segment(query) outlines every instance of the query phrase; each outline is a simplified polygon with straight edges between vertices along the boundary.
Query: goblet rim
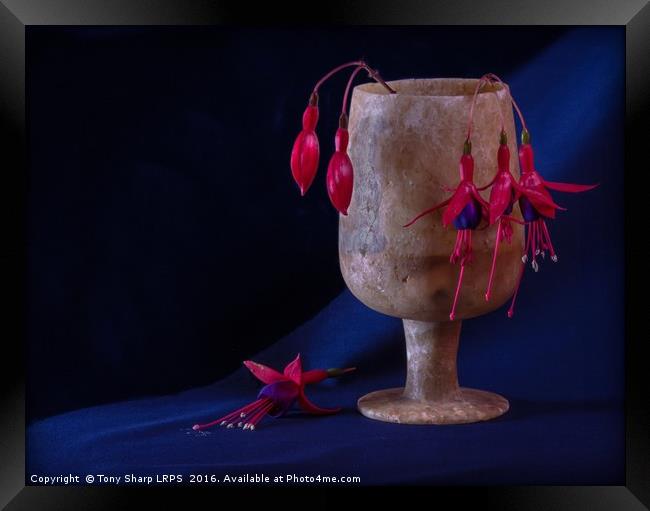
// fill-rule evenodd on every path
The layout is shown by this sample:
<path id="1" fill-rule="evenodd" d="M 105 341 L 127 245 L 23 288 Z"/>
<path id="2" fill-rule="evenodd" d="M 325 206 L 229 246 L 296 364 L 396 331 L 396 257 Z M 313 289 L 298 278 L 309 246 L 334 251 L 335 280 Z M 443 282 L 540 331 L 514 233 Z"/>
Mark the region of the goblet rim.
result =
<path id="1" fill-rule="evenodd" d="M 439 99 L 449 100 L 450 98 L 467 99 L 473 96 L 479 79 L 475 78 L 408 78 L 385 82 L 397 92 L 394 94 L 389 93 L 383 85 L 375 82 L 364 83 L 356 86 L 353 92 L 359 94 L 364 94 L 394 100 L 401 97 Z M 495 93 L 500 97 L 507 94 L 505 87 L 499 83 L 489 83 L 484 86 L 479 93 L 479 97 Z M 423 92 L 419 90 L 431 87 L 431 92 Z M 447 90 L 454 87 L 459 88 L 457 92 Z"/>

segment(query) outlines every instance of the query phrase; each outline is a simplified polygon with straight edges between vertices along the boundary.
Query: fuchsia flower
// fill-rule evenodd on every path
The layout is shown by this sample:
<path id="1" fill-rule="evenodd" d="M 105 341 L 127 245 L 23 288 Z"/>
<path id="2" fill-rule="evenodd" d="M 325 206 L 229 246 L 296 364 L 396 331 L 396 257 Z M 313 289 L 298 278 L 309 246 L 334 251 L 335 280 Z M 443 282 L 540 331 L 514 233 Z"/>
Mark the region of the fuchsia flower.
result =
<path id="1" fill-rule="evenodd" d="M 485 296 L 486 302 L 490 298 L 496 263 L 499 244 L 504 239 L 510 244 L 513 231 L 511 221 L 522 223 L 510 215 L 518 196 L 518 185 L 509 168 L 510 152 L 507 143 L 507 135 L 502 128 L 497 156 L 498 168 L 497 173 L 491 182 L 479 190 L 483 190 L 491 186 L 489 205 L 489 221 L 490 225 L 498 222 L 493 259 Z"/>
<path id="2" fill-rule="evenodd" d="M 524 125 L 522 136 L 522 143 L 519 149 L 519 157 L 521 173 L 518 189 L 520 209 L 527 229 L 526 243 L 522 260 L 522 264 L 517 285 L 508 314 L 509 318 L 513 316 L 515 302 L 523 274 L 524 265 L 530 260 L 533 269 L 536 273 L 539 269 L 537 257 L 545 258 L 547 250 L 550 254 L 551 260 L 556 263 L 558 258 L 552 243 L 550 235 L 545 220 L 555 218 L 555 210 L 566 210 L 554 203 L 548 189 L 564 192 L 575 193 L 583 192 L 594 188 L 599 185 L 583 185 L 545 181 L 534 168 L 533 148 L 530 144 L 530 135 Z"/>
<path id="3" fill-rule="evenodd" d="M 346 215 L 351 200 L 353 188 L 353 168 L 352 163 L 347 153 L 347 148 L 349 137 L 347 126 L 347 116 L 344 112 L 340 117 L 339 126 L 335 136 L 335 151 L 329 162 L 326 179 L 328 194 L 333 205 L 341 214 Z"/>
<path id="4" fill-rule="evenodd" d="M 354 371 L 356 368 L 336 369 L 317 369 L 303 372 L 300 353 L 296 358 L 286 366 L 282 373 L 262 364 L 248 360 L 243 363 L 256 378 L 266 384 L 259 393 L 257 400 L 218 419 L 206 424 L 197 424 L 193 426 L 193 430 L 201 430 L 217 425 L 232 428 L 236 426 L 245 429 L 254 430 L 259 422 L 267 415 L 278 417 L 283 415 L 296 403 L 305 411 L 311 414 L 323 415 L 337 413 L 341 408 L 321 408 L 310 402 L 305 394 L 305 386 L 317 383 L 329 377 L 336 377 Z"/>
<path id="5" fill-rule="evenodd" d="M 306 193 L 313 181 L 318 167 L 319 157 L 319 142 L 315 130 L 318 120 L 319 113 L 318 106 L 318 94 L 314 91 L 310 98 L 309 103 L 303 114 L 302 121 L 302 130 L 298 135 L 294 143 L 291 154 L 290 165 L 293 177 L 300 189 L 302 197 Z"/>
<path id="6" fill-rule="evenodd" d="M 451 197 L 419 214 L 403 227 L 408 227 L 424 216 L 435 211 L 440 208 L 447 206 L 442 218 L 442 223 L 446 228 L 452 221 L 457 231 L 456 243 L 449 260 L 453 264 L 460 262 L 461 266 L 457 286 L 451 311 L 449 316 L 451 320 L 455 320 L 455 312 L 465 269 L 465 265 L 470 263 L 472 259 L 472 231 L 478 227 L 482 220 L 487 220 L 489 213 L 489 205 L 480 195 L 476 186 L 473 181 L 474 162 L 471 152 L 471 143 L 468 138 L 464 145 L 463 154 L 460 161 L 460 181 Z"/>
<path id="7" fill-rule="evenodd" d="M 502 128 L 501 141 L 497 156 L 498 169 L 494 179 L 481 190 L 491 186 L 490 201 L 490 225 L 499 222 L 498 226 L 492 264 L 485 299 L 489 300 L 493 281 L 499 244 L 502 239 L 510 240 L 512 233 L 511 221 L 522 223 L 527 227 L 526 242 L 521 267 L 511 305 L 508 311 L 508 317 L 514 316 L 514 307 L 526 263 L 530 259 L 534 271 L 538 272 L 537 256 L 544 258 L 548 249 L 552 261 L 557 262 L 557 255 L 553 247 L 545 219 L 555 219 L 555 210 L 566 210 L 554 203 L 548 189 L 573 193 L 586 191 L 598 185 L 582 185 L 544 181 L 534 168 L 533 151 L 530 142 L 530 137 L 523 114 L 513 97 L 508 86 L 496 74 L 488 73 L 480 79 L 500 83 L 507 92 L 512 106 L 516 111 L 522 126 L 522 143 L 519 149 L 519 157 L 521 172 L 519 184 L 509 170 L 510 153 L 507 146 L 503 115 L 500 110 Z M 511 216 L 513 206 L 518 200 L 523 222 Z"/>
<path id="8" fill-rule="evenodd" d="M 335 151 L 329 162 L 326 181 L 329 198 L 334 207 L 343 215 L 347 215 L 353 191 L 353 168 L 352 163 L 347 153 L 347 148 L 349 136 L 347 129 L 347 100 L 353 80 L 360 71 L 366 70 L 369 76 L 386 88 L 391 93 L 396 93 L 380 76 L 377 70 L 370 68 L 363 60 L 345 63 L 333 69 L 318 81 L 314 87 L 308 106 L 303 115 L 303 128 L 295 140 L 291 155 L 291 168 L 294 179 L 300 188 L 303 197 L 313 181 L 318 168 L 319 152 L 319 143 L 315 131 L 318 118 L 318 89 L 329 78 L 343 69 L 350 67 L 355 67 L 348 81 L 344 94 L 338 129 L 335 136 Z"/>

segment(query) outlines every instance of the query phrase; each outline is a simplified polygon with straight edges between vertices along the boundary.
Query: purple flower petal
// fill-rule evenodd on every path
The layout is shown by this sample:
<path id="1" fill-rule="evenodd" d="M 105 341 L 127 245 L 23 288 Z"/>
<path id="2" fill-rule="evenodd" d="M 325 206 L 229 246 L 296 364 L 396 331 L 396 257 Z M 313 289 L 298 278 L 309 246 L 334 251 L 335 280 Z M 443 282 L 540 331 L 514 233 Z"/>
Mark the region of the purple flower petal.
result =
<path id="1" fill-rule="evenodd" d="M 270 410 L 269 415 L 276 417 L 284 415 L 291 407 L 299 396 L 299 386 L 292 381 L 280 381 L 264 386 L 258 395 L 258 398 L 270 398 L 274 403 L 274 407 Z"/>

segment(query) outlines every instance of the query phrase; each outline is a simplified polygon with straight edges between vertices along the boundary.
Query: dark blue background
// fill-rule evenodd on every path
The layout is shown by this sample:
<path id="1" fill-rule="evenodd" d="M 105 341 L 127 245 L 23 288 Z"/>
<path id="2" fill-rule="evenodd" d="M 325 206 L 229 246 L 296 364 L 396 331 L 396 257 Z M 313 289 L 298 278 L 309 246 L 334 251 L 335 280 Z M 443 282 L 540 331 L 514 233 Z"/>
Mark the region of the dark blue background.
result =
<path id="1" fill-rule="evenodd" d="M 623 379 L 623 169 L 624 35 L 623 28 L 362 28 L 299 30 L 180 28 L 77 29 L 29 27 L 27 40 L 30 149 L 28 411 L 32 419 L 99 403 L 181 390 L 218 380 L 262 348 L 275 344 L 254 358 L 279 367 L 301 350 L 309 366 L 358 365 L 358 374 L 314 390 L 318 403 L 346 405 L 348 411 L 332 419 L 296 417 L 270 422 L 259 432 L 241 439 L 219 431 L 205 437 L 187 434 L 186 427 L 246 402 L 255 392 L 255 383 L 241 372 L 212 386 L 182 394 L 83 410 L 34 423 L 28 435 L 28 471 L 141 470 L 185 473 L 200 465 L 215 469 L 341 471 L 376 482 L 621 484 L 624 478 Z M 531 129 L 538 168 L 549 180 L 602 183 L 597 190 L 577 196 L 555 195 L 568 210 L 549 226 L 561 261 L 526 274 L 514 320 L 506 320 L 505 310 L 464 323 L 459 361 L 460 383 L 501 392 L 511 400 L 511 412 L 494 422 L 456 427 L 404 427 L 365 420 L 354 411 L 354 400 L 365 391 L 402 384 L 404 373 L 403 341 L 399 321 L 370 311 L 345 292 L 310 322 L 278 342 L 344 290 L 337 263 L 337 218 L 324 193 L 324 163 L 310 194 L 301 200 L 288 170 L 288 156 L 310 88 L 323 71 L 361 55 L 388 78 L 447 76 L 475 77 L 492 70 L 509 82 Z M 328 158 L 344 77 L 323 88 L 319 128 L 324 159 Z"/>

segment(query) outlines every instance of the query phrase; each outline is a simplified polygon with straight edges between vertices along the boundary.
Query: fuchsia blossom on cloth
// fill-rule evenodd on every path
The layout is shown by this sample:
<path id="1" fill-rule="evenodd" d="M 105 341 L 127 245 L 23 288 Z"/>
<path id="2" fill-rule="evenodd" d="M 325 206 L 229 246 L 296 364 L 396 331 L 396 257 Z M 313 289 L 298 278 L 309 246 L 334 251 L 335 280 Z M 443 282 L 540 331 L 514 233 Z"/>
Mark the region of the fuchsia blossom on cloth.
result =
<path id="1" fill-rule="evenodd" d="M 265 365 L 249 360 L 243 362 L 246 367 L 257 379 L 266 384 L 258 394 L 257 400 L 218 419 L 206 424 L 197 424 L 193 426 L 193 430 L 201 430 L 217 425 L 229 428 L 240 427 L 244 429 L 254 430 L 259 422 L 267 415 L 278 417 L 284 415 L 296 402 L 302 410 L 310 414 L 325 415 L 337 413 L 341 408 L 322 408 L 312 403 L 305 394 L 305 386 L 317 383 L 327 378 L 339 376 L 352 371 L 356 368 L 336 369 L 316 369 L 308 371 L 303 371 L 300 353 L 296 358 L 285 367 L 282 373 Z"/>

